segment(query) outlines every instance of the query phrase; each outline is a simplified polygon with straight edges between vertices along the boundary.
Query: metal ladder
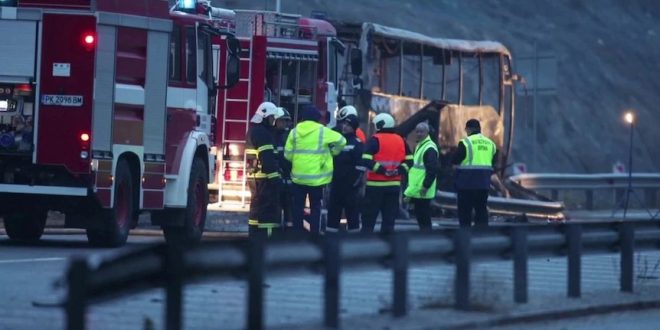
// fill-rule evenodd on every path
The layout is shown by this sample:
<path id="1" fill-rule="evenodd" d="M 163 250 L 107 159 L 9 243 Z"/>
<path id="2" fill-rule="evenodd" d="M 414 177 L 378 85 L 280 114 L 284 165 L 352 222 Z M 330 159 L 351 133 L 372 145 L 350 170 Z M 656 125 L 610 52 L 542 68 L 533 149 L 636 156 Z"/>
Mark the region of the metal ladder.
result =
<path id="1" fill-rule="evenodd" d="M 250 102 L 251 90 L 250 78 L 252 73 L 252 38 L 248 40 L 241 40 L 242 56 L 240 57 L 241 67 L 244 67 L 243 63 L 247 61 L 247 66 L 250 70 L 241 70 L 238 85 L 229 90 L 224 90 L 224 109 L 222 117 L 222 154 L 219 175 L 218 200 L 220 205 L 227 204 L 237 204 L 243 208 L 247 203 L 248 189 L 246 181 L 246 172 L 245 139 L 250 118 L 250 112 L 251 106 Z M 230 174 L 229 180 L 225 179 L 224 172 L 226 168 L 231 168 L 243 172 L 243 178 L 234 180 Z M 237 88 L 247 88 L 246 98 L 231 98 L 231 90 Z M 239 146 L 240 154 L 240 160 L 232 159 L 231 152 L 229 149 L 230 144 Z M 225 195 L 228 191 L 239 195 L 238 201 L 225 201 Z M 230 154 L 230 159 L 225 159 L 225 154 Z M 235 109 L 245 109 L 244 113 L 240 110 Z"/>

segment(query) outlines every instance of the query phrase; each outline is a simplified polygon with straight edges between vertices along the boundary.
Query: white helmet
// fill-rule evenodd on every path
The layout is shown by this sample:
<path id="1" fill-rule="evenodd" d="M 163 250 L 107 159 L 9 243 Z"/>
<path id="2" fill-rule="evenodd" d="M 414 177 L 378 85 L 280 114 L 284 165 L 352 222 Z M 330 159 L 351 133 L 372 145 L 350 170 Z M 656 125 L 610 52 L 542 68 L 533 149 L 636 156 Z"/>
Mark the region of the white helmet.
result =
<path id="1" fill-rule="evenodd" d="M 274 117 L 276 120 L 279 119 L 291 119 L 290 113 L 284 108 L 282 107 L 277 107 L 276 109 L 277 111 Z"/>
<path id="2" fill-rule="evenodd" d="M 255 113 L 251 119 L 252 124 L 253 123 L 261 123 L 263 120 L 265 118 L 276 115 L 277 111 L 277 107 L 271 102 L 264 102 L 259 105 L 259 106 Z"/>
<path id="3" fill-rule="evenodd" d="M 346 119 L 349 115 L 353 115 L 357 117 L 358 113 L 355 107 L 350 105 L 347 105 L 343 107 L 337 112 L 336 119 L 338 120 L 342 120 Z"/>
<path id="4" fill-rule="evenodd" d="M 376 131 L 380 131 L 381 129 L 388 128 L 394 128 L 395 124 L 395 120 L 394 119 L 390 114 L 386 113 L 380 113 L 373 118 L 372 122 L 374 125 L 376 129 Z"/>

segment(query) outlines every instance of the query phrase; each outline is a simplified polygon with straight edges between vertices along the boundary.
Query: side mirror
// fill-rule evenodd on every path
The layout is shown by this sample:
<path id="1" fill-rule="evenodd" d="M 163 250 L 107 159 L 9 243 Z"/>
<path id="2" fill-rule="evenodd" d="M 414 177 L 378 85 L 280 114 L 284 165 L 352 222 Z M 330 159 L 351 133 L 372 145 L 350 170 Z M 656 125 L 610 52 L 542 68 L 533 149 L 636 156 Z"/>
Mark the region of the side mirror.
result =
<path id="1" fill-rule="evenodd" d="M 238 83 L 240 74 L 240 61 L 238 55 L 230 55 L 227 60 L 227 85 L 221 87 L 226 88 L 230 88 L 234 86 Z"/>
<path id="2" fill-rule="evenodd" d="M 231 56 L 232 55 L 238 56 L 241 50 L 239 41 L 237 38 L 233 37 L 234 38 L 228 38 L 227 40 L 228 50 Z"/>
<path id="3" fill-rule="evenodd" d="M 356 48 L 351 48 L 350 55 L 351 71 L 354 75 L 359 76 L 362 74 L 362 53 L 360 49 Z"/>
<path id="4" fill-rule="evenodd" d="M 226 78 L 227 84 L 225 85 L 218 86 L 218 88 L 224 88 L 222 89 L 230 88 L 234 86 L 238 83 L 240 76 L 240 61 L 239 56 L 241 51 L 240 44 L 239 40 L 234 37 L 228 37 L 226 41 L 227 43 L 228 56 L 226 66 Z"/>

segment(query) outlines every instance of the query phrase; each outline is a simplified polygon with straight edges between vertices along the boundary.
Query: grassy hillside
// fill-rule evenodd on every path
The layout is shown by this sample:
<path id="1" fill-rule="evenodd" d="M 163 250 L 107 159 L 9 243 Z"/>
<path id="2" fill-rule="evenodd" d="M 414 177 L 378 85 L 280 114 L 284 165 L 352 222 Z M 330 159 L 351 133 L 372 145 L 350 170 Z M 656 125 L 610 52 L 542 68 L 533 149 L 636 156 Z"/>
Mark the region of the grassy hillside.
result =
<path id="1" fill-rule="evenodd" d="M 407 1 L 385 0 L 344 0 L 324 1 L 282 0 L 282 10 L 307 15 L 313 10 L 325 11 L 329 17 L 358 22 L 369 21 L 407 29 L 438 37 L 497 40 L 503 43 L 513 51 L 515 69 L 517 57 L 523 58 L 534 54 L 536 44 L 538 53 L 550 53 L 557 66 L 544 67 L 546 62 L 542 62 L 540 72 L 556 74 L 556 78 L 550 79 L 556 87 L 554 91 L 537 96 L 536 121 L 537 133 L 533 134 L 533 98 L 521 94 L 518 100 L 517 134 L 513 160 L 527 163 L 529 171 L 574 172 L 609 172 L 614 162 L 627 160 L 628 132 L 622 118 L 623 109 L 632 108 L 637 112 L 638 122 L 635 134 L 634 171 L 660 172 L 660 110 L 660 7 L 655 0 L 523 0 L 429 0 Z M 275 1 L 215 0 L 216 5 L 232 8 L 273 9 Z"/>

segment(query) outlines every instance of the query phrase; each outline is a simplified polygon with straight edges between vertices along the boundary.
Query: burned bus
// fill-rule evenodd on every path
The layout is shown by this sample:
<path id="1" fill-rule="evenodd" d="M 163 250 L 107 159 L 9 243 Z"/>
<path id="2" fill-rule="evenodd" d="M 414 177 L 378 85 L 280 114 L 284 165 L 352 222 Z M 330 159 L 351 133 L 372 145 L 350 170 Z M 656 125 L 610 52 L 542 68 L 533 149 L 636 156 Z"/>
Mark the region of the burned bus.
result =
<path id="1" fill-rule="evenodd" d="M 511 70 L 512 59 L 509 50 L 499 42 L 436 38 L 405 30 L 372 23 L 355 24 L 335 23 L 338 37 L 347 47 L 344 78 L 345 83 L 340 90 L 342 102 L 355 105 L 360 114 L 361 124 L 366 132 L 371 132 L 370 118 L 381 112 L 391 113 L 397 121 L 399 134 L 407 137 L 413 130 L 416 124 L 426 120 L 436 130 L 433 136 L 441 149 L 443 165 L 448 165 L 448 159 L 464 134 L 463 128 L 467 119 L 476 118 L 481 121 L 483 133 L 493 139 L 500 151 L 497 166 L 498 174 L 503 175 L 511 150 L 514 131 L 513 123 L 515 108 L 513 82 L 518 78 Z M 415 142 L 408 139 L 413 148 Z"/>

